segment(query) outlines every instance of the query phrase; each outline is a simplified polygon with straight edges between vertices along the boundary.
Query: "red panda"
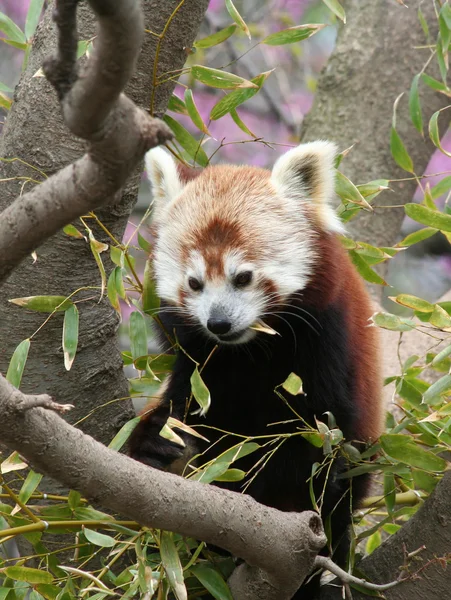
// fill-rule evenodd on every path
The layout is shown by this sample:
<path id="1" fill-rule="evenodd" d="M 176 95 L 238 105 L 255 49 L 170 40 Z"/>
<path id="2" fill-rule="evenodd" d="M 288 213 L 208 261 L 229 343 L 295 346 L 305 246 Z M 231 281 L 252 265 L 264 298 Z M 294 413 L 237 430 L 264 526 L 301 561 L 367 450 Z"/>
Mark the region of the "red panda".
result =
<path id="1" fill-rule="evenodd" d="M 382 432 L 383 412 L 376 331 L 367 324 L 372 311 L 367 291 L 336 234 L 345 230 L 329 202 L 333 199 L 336 149 L 331 142 L 319 141 L 300 145 L 279 158 L 272 171 L 244 166 L 211 166 L 189 181 L 181 175 L 173 159 L 162 149 L 151 150 L 145 158 L 154 193 L 153 226 L 155 242 L 152 260 L 158 294 L 162 301 L 159 316 L 166 332 L 174 333 L 181 347 L 157 408 L 144 415 L 130 439 L 130 456 L 151 466 L 173 471 L 187 458 L 187 450 L 158 435 L 169 416 L 212 427 L 202 432 L 216 444 L 207 459 L 236 444 L 238 439 L 222 434 L 229 431 L 242 436 L 263 436 L 296 432 L 304 426 L 300 418 L 315 427 L 315 419 L 326 420 L 325 413 L 330 410 L 348 442 L 372 443 Z M 286 438 L 245 490 L 261 503 L 285 511 L 312 509 L 309 485 L 313 463 L 324 461 L 323 450 L 310 444 L 301 434 Z M 343 564 L 349 547 L 348 531 L 353 511 L 368 491 L 368 476 L 361 476 L 351 481 L 337 476 L 348 468 L 345 458 L 340 454 L 326 474 L 313 478 L 316 497 L 323 493 L 322 518 L 330 517 L 331 543 L 336 561 Z M 187 409 L 195 361 L 205 366 L 201 374 L 211 394 L 211 405 L 203 420 Z M 292 371 L 302 378 L 305 395 L 280 397 L 281 385 Z M 313 599 L 319 598 L 319 576 L 315 576 L 302 586 L 294 598 Z M 190 456 L 205 451 L 207 446 L 189 434 L 176 430 L 187 444 Z M 247 471 L 259 460 L 255 453 L 239 460 L 237 467 Z M 261 321 L 278 333 L 272 336 L 252 327 Z M 239 491 L 243 483 L 220 484 Z"/>

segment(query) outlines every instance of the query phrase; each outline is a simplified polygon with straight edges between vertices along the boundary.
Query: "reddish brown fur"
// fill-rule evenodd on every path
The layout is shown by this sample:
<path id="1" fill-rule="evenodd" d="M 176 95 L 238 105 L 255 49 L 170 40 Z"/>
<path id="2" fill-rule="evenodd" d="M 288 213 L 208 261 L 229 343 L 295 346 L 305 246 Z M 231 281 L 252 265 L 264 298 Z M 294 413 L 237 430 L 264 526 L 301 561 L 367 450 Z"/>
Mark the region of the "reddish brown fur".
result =
<path id="1" fill-rule="evenodd" d="M 358 406 L 357 429 L 360 433 L 361 441 L 376 440 L 383 431 L 383 414 L 378 335 L 377 330 L 369 324 L 368 320 L 372 313 L 371 301 L 362 279 L 357 272 L 347 253 L 336 236 L 319 231 L 316 247 L 319 253 L 318 262 L 314 275 L 303 294 L 304 302 L 320 309 L 334 303 L 344 309 L 348 335 L 347 342 L 350 354 L 350 364 L 354 365 L 353 379 L 357 397 L 362 404 Z"/>

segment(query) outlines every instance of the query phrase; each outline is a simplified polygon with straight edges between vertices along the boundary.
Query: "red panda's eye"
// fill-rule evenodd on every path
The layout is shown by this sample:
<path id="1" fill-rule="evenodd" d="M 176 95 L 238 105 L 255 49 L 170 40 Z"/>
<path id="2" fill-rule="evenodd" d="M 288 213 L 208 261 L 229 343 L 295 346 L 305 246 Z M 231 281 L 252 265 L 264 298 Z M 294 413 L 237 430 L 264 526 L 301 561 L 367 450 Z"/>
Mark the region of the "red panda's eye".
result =
<path id="1" fill-rule="evenodd" d="M 201 291 L 203 288 L 203 284 L 197 279 L 193 277 L 190 277 L 188 281 L 189 287 L 194 291 Z"/>
<path id="2" fill-rule="evenodd" d="M 244 272 L 238 274 L 234 279 L 234 285 L 239 287 L 243 287 L 249 284 L 252 280 L 252 272 L 250 271 L 242 271 Z"/>

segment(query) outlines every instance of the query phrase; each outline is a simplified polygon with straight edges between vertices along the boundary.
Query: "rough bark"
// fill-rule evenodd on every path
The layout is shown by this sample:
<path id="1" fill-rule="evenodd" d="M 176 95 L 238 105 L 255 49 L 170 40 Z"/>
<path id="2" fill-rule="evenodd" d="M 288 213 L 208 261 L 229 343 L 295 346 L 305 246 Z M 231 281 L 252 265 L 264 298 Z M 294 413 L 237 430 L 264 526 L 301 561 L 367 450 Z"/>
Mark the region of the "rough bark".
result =
<path id="1" fill-rule="evenodd" d="M 451 473 L 447 472 L 433 493 L 415 515 L 394 535 L 359 564 L 359 568 L 369 580 L 380 583 L 414 574 L 418 575 L 383 593 L 388 600 L 442 600 L 450 596 L 451 580 L 451 569 L 445 567 L 450 558 L 451 520 L 450 502 L 451 492 Z M 408 559 L 406 554 L 414 552 L 424 545 L 425 549 L 414 558 Z M 353 600 L 363 600 L 368 597 L 353 591 Z M 406 564 L 408 568 L 404 573 L 402 567 Z"/>
<path id="2" fill-rule="evenodd" d="M 390 133 L 394 101 L 401 93 L 406 92 L 397 109 L 397 130 L 411 155 L 417 175 L 423 173 L 434 147 L 427 136 L 424 140 L 411 123 L 408 108 L 408 94 L 414 76 L 421 71 L 430 54 L 428 50 L 413 48 L 427 43 L 417 15 L 419 4 L 430 26 L 431 40 L 435 39 L 437 24 L 433 2 L 410 1 L 407 8 L 393 0 L 345 0 L 347 23 L 340 27 L 336 47 L 319 81 L 315 102 L 303 125 L 302 137 L 305 141 L 324 138 L 336 141 L 341 150 L 355 146 L 339 167 L 356 185 L 380 178 L 392 179 L 410 177 L 393 160 L 390 149 Z M 363 211 L 347 225 L 352 238 L 380 246 L 391 246 L 396 240 L 404 215 L 403 208 L 382 208 L 371 213 Z M 416 185 L 415 181 L 390 183 L 393 192 L 385 192 L 377 197 L 375 204 L 398 205 L 411 201 Z M 448 104 L 448 98 L 420 85 L 425 124 L 432 114 Z M 427 72 L 433 74 L 434 69 L 429 68 Z"/>
<path id="3" fill-rule="evenodd" d="M 40 405 L 58 409 L 48 396 L 26 396 L 14 388 L 0 375 L 0 434 L 2 441 L 28 459 L 35 468 L 62 482 L 68 487 L 79 491 L 97 503 L 150 527 L 173 531 L 220 546 L 247 561 L 236 568 L 229 582 L 235 600 L 289 600 L 312 568 L 317 553 L 326 542 L 320 517 L 315 512 L 285 513 L 260 505 L 250 497 L 188 480 L 150 468 L 109 449 L 64 421 L 53 411 L 35 407 Z"/>
<path id="4" fill-rule="evenodd" d="M 116 338 L 118 318 L 107 301 L 98 302 L 98 293 L 95 300 L 80 303 L 80 333 L 79 348 L 72 370 L 68 373 L 64 368 L 61 346 L 62 317 L 58 314 L 33 338 L 23 382 L 23 389 L 35 392 L 44 391 L 77 406 L 68 418 L 75 423 L 94 409 L 94 417 L 81 422 L 81 427 L 102 440 L 109 441 L 119 426 L 131 411 L 131 405 L 128 401 L 106 404 L 110 399 L 127 397 L 128 391 Z M 51 6 L 37 30 L 28 65 L 15 92 L 15 100 L 0 142 L 0 157 L 21 161 L 0 163 L 1 181 L 0 212 L 33 183 L 23 178 L 42 181 L 82 155 L 85 143 L 69 134 L 63 122 L 55 94 L 45 77 L 33 77 L 56 45 L 56 34 L 51 22 Z M 38 263 L 27 257 L 0 291 L 0 372 L 5 372 L 12 353 L 17 344 L 34 333 L 43 322 L 46 315 L 31 313 L 9 303 L 7 299 L 33 295 L 67 295 L 80 287 L 100 284 L 99 272 L 87 244 L 58 233 L 37 249 Z M 181 68 L 186 58 L 185 48 L 191 46 L 208 4 L 208 0 L 187 0 L 174 15 L 160 44 L 157 74 L 161 76 L 166 71 Z M 141 168 L 137 168 L 124 187 L 122 197 L 113 195 L 105 199 L 106 208 L 96 213 L 116 239 L 121 239 L 131 210 L 136 200 Z M 158 38 L 147 32 L 135 74 L 126 89 L 127 95 L 141 107 L 149 108 L 153 89 L 153 68 Z M 179 4 L 179 0 L 168 0 L 163 3 L 152 0 L 143 0 L 145 28 L 160 33 Z M 78 27 L 80 40 L 93 37 L 95 21 L 88 6 L 83 2 L 78 9 Z M 157 87 L 154 96 L 154 113 L 159 115 L 165 111 L 173 86 L 170 82 Z M 107 243 L 107 236 L 93 226 L 96 239 Z M 108 272 L 112 266 L 104 252 L 103 259 Z M 92 289 L 84 296 L 94 296 Z"/>

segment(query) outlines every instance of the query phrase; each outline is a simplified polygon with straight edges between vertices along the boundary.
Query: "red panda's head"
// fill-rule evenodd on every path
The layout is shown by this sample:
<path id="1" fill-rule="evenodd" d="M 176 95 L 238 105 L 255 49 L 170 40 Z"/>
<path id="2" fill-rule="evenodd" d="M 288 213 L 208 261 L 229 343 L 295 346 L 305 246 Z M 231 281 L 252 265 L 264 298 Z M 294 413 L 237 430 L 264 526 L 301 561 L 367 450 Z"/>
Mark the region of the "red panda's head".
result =
<path id="1" fill-rule="evenodd" d="M 246 343 L 257 333 L 251 327 L 276 305 L 285 301 L 296 292 L 302 292 L 312 275 L 317 257 L 315 242 L 319 232 L 343 232 L 342 224 L 328 202 L 333 198 L 336 148 L 332 143 L 317 141 L 294 148 L 278 159 L 272 171 L 251 167 L 222 165 L 205 168 L 195 179 L 185 182 L 180 175 L 175 162 L 169 154 L 160 148 L 153 149 L 146 156 L 146 166 L 154 194 L 153 223 L 156 240 L 153 256 L 157 290 L 160 297 L 180 309 L 193 322 L 201 325 L 208 335 L 223 343 Z"/>

